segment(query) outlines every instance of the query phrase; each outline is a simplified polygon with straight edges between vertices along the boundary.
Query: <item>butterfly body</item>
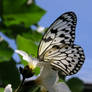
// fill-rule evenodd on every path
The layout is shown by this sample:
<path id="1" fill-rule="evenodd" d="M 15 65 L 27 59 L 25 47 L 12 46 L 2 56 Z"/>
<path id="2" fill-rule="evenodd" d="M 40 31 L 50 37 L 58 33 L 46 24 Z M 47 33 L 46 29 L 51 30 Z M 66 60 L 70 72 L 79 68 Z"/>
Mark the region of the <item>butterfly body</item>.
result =
<path id="1" fill-rule="evenodd" d="M 62 73 L 62 75 L 71 75 L 77 73 L 80 69 L 83 63 L 85 58 L 84 55 L 83 49 L 79 46 L 75 44 L 74 45 L 75 35 L 75 30 L 76 26 L 77 18 L 74 12 L 69 12 L 65 13 L 55 20 L 55 21 L 48 29 L 44 35 L 40 43 L 38 51 L 38 57 L 39 61 L 48 62 L 52 67 L 54 69 Z"/>

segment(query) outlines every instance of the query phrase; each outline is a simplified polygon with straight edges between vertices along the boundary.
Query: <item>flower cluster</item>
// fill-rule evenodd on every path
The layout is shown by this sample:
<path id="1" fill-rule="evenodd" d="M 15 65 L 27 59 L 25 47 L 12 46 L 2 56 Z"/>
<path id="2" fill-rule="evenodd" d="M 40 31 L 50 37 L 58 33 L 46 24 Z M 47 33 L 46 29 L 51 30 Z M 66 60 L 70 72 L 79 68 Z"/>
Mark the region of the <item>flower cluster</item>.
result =
<path id="1" fill-rule="evenodd" d="M 23 59 L 27 61 L 30 68 L 30 69 L 34 70 L 36 67 L 40 67 L 40 74 L 39 75 L 34 78 L 36 79 L 34 79 L 37 84 L 40 85 L 41 89 L 41 92 L 71 92 L 67 85 L 63 82 L 59 82 L 58 72 L 53 70 L 52 69 L 49 63 L 40 63 L 37 59 L 33 58 L 30 56 L 25 52 L 21 50 L 16 50 L 15 52 L 21 55 L 22 57 L 23 55 Z M 4 92 L 12 92 L 11 84 L 8 84 L 5 88 Z"/>
<path id="2" fill-rule="evenodd" d="M 30 68 L 33 70 L 37 67 L 40 67 L 40 74 L 37 76 L 36 76 L 35 80 L 38 85 L 40 85 L 42 92 L 44 91 L 42 90 L 45 90 L 49 92 L 71 92 L 67 85 L 63 82 L 59 82 L 58 71 L 56 71 L 52 70 L 52 69 L 49 63 L 42 63 L 44 62 L 40 63 L 37 59 L 33 58 L 30 56 L 25 52 L 21 50 L 16 50 L 15 52 L 21 55 L 22 57 L 23 55 L 23 59 L 27 61 Z"/>

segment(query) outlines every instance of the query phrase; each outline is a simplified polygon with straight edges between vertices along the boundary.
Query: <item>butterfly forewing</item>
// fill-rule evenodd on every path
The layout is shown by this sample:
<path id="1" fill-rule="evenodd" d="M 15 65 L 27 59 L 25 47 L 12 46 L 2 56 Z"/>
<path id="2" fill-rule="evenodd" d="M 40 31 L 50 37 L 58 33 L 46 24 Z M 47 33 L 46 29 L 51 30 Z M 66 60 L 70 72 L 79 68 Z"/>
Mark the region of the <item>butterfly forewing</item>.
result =
<path id="1" fill-rule="evenodd" d="M 77 73 L 77 72 L 81 67 L 83 63 L 85 58 L 84 57 L 84 53 L 81 47 L 76 45 L 74 45 L 75 33 L 76 24 L 77 20 L 75 13 L 71 12 L 66 12 L 68 13 L 65 13 L 55 20 L 55 21 L 49 28 L 44 35 L 40 43 L 38 51 L 38 57 L 39 61 L 47 62 L 51 64 L 52 68 L 57 70 L 64 75 L 71 75 Z"/>
<path id="2" fill-rule="evenodd" d="M 56 44 L 56 45 L 69 44 L 73 44 L 75 37 L 75 31 L 76 23 L 77 19 L 75 13 L 71 12 L 66 12 L 68 13 L 65 13 L 55 20 L 55 21 L 49 28 L 43 37 L 43 38 L 40 44 L 38 54 L 39 56 L 48 50 L 48 47 L 52 45 L 52 46 Z"/>

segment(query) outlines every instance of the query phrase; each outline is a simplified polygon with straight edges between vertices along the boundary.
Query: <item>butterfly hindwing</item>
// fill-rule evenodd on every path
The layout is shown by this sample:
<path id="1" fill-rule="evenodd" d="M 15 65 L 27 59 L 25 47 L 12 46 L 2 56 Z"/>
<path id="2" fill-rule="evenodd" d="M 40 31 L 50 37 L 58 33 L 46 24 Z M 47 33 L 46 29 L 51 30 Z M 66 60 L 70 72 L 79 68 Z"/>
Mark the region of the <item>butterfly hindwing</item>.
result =
<path id="1" fill-rule="evenodd" d="M 38 54 L 39 56 L 43 53 L 47 51 L 49 47 L 49 46 L 53 45 L 52 46 L 56 44 L 57 45 L 69 44 L 73 44 L 75 37 L 75 31 L 76 23 L 77 19 L 75 13 L 71 12 L 66 12 L 68 13 L 65 13 L 55 20 L 55 21 L 49 28 L 43 37 L 39 47 Z"/>
<path id="2" fill-rule="evenodd" d="M 48 54 L 48 57 L 45 56 L 45 59 L 50 60 L 51 66 L 52 64 L 53 69 L 57 69 L 59 72 L 60 70 L 63 75 L 70 75 L 74 74 L 78 72 L 78 69 L 79 71 L 81 67 L 84 62 L 84 58 L 85 59 L 83 50 L 80 46 L 76 45 L 70 45 L 72 46 L 66 45 L 62 48 L 57 49 L 56 46 L 53 48 L 52 47 L 53 51 L 52 53 L 51 50 L 47 53 L 45 54 Z"/>

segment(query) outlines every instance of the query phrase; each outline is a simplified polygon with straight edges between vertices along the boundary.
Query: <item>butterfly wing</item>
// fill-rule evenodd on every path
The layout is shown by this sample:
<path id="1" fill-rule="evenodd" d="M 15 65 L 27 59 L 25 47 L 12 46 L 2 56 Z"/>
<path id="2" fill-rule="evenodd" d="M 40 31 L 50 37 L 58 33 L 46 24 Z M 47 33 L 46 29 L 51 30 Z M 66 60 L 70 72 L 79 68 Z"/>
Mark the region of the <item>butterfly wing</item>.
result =
<path id="1" fill-rule="evenodd" d="M 57 19 L 55 21 L 49 28 L 44 35 L 40 43 L 38 51 L 38 57 L 39 61 L 49 62 L 51 65 L 53 69 L 57 69 L 59 71 L 64 75 L 68 75 L 75 74 L 81 67 L 83 63 L 85 58 L 84 59 L 84 54 L 82 48 L 80 46 L 74 45 L 75 33 L 76 24 L 77 20 L 75 13 L 71 12 L 67 12 L 62 15 Z"/>
<path id="2" fill-rule="evenodd" d="M 69 12 L 65 13 L 55 20 L 55 21 L 49 28 L 46 32 L 41 41 L 39 46 L 38 53 L 38 57 L 43 57 L 41 56 L 45 54 L 44 53 L 50 49 L 50 47 L 51 49 L 53 45 L 59 45 L 63 46 L 63 44 L 73 44 L 75 37 L 75 31 L 76 23 L 77 19 L 75 13 L 73 12 Z"/>
<path id="3" fill-rule="evenodd" d="M 64 75 L 70 75 L 74 74 L 78 72 L 78 69 L 79 71 L 81 67 L 84 62 L 84 58 L 85 59 L 83 50 L 80 46 L 73 44 L 75 45 L 66 45 L 62 47 L 64 48 L 59 47 L 61 46 L 54 45 L 49 51 L 48 50 L 44 56 L 44 60 L 49 61 L 53 69 L 56 70 L 60 71 L 60 73 L 62 73 Z"/>

